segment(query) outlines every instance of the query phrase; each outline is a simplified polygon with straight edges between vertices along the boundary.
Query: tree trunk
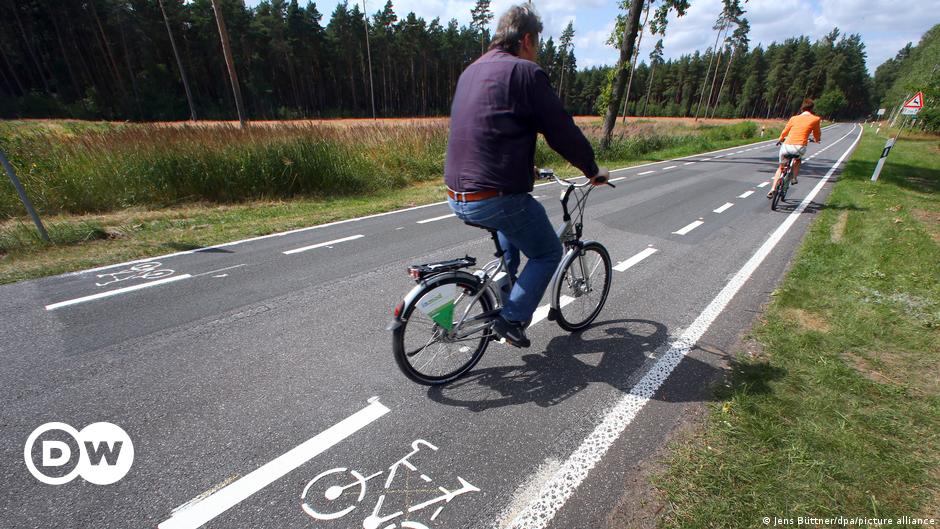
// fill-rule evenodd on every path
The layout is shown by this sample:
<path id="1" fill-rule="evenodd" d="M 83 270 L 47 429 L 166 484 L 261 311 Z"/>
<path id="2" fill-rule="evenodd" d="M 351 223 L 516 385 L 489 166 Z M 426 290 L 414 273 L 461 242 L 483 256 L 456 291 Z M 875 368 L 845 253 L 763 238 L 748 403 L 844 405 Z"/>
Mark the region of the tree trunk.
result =
<path id="1" fill-rule="evenodd" d="M 67 50 L 62 39 L 60 27 L 57 21 L 58 14 L 53 12 L 50 16 L 52 22 L 63 61 L 66 65 L 70 80 L 77 99 L 81 99 L 82 95 L 80 84 L 77 79 L 71 60 L 69 58 Z"/>
<path id="2" fill-rule="evenodd" d="M 624 102 L 622 116 L 622 123 L 625 124 L 626 120 L 628 104 L 638 56 L 646 26 L 648 18 L 649 10 L 651 6 L 652 0 L 646 3 L 642 25 L 642 29 L 639 31 L 631 65 L 631 69 L 626 89 L 626 94 L 624 98 Z"/>
<path id="3" fill-rule="evenodd" d="M 606 149 L 610 147 L 614 127 L 627 79 L 626 65 L 633 54 L 636 38 L 638 31 L 640 15 L 645 0 L 631 0 L 631 5 L 621 47 L 620 54 L 617 65 L 617 75 L 604 120 L 601 148 Z"/>
<path id="4" fill-rule="evenodd" d="M 720 62 L 722 58 L 723 53 L 719 53 L 717 59 L 715 66 L 715 71 L 706 101 L 705 108 L 705 115 L 702 117 L 707 117 L 709 108 L 711 104 L 712 96 L 714 92 L 715 85 L 717 81 L 717 74 L 719 70 L 720 66 Z"/>
<path id="5" fill-rule="evenodd" d="M 648 84 L 648 89 L 642 113 L 642 116 L 646 117 L 646 112 L 649 100 L 651 93 L 651 89 L 653 80 L 653 76 L 655 71 L 655 61 L 651 66 L 649 83 Z"/>
<path id="6" fill-rule="evenodd" d="M 96 9 L 95 0 L 90 0 L 88 3 L 91 7 L 92 14 L 100 34 L 100 38 L 104 48 L 114 77 L 120 91 L 123 93 L 124 91 L 122 80 L 119 73 L 119 70 L 110 45 L 108 41 Z"/>
<path id="7" fill-rule="evenodd" d="M 184 67 L 176 45 L 175 40 L 162 0 L 158 0 L 159 6 L 161 10 L 165 23 L 171 45 L 178 67 L 190 110 L 192 121 L 197 121 L 197 117 L 191 91 Z"/>
<path id="8" fill-rule="evenodd" d="M 715 106 L 713 107 L 711 116 L 714 118 L 714 115 L 720 102 L 720 99 L 726 80 L 728 74 L 735 54 L 736 48 L 732 48 L 731 54 L 729 60 L 726 70 L 723 76 L 722 81 L 718 93 L 716 97 Z"/>
<path id="9" fill-rule="evenodd" d="M 716 35 L 716 40 L 713 48 L 713 52 L 710 58 L 708 67 L 705 78 L 703 81 L 701 92 L 699 99 L 695 116 L 696 121 L 698 118 L 700 109 L 705 90 L 711 71 L 712 62 L 717 54 L 718 44 L 723 28 L 718 28 Z"/>
<path id="10" fill-rule="evenodd" d="M 25 95 L 26 91 L 22 83 L 17 75 L 15 70 L 4 52 L 2 47 L 0 47 L 0 55 L 3 59 L 8 71 L 9 71 L 19 91 L 20 95 Z"/>
<path id="11" fill-rule="evenodd" d="M 243 109 L 242 96 L 231 50 L 228 35 L 221 10 L 218 4 L 218 0 L 211 0 L 216 19 L 221 41 L 226 65 L 233 90 L 240 127 L 245 128 L 247 124 L 247 120 L 244 114 Z"/>
<path id="12" fill-rule="evenodd" d="M 18 26 L 28 53 L 33 62 L 39 76 L 42 84 L 46 93 L 52 95 L 42 67 L 33 49 L 21 20 L 15 2 L 12 2 L 11 8 L 14 14 Z"/>

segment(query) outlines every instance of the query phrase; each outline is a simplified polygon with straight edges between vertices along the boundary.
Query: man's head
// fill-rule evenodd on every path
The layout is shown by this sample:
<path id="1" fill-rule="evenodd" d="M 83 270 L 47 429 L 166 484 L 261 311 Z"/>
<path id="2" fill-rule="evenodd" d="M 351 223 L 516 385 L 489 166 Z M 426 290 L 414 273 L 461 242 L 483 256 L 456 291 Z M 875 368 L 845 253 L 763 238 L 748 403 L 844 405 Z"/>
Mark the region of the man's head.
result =
<path id="1" fill-rule="evenodd" d="M 524 59 L 535 61 L 538 52 L 539 42 L 539 35 L 544 27 L 534 9 L 528 5 L 521 4 L 509 8 L 500 18 L 496 32 L 490 45 L 490 49 L 500 49 Z"/>
<path id="2" fill-rule="evenodd" d="M 803 101 L 800 108 L 801 112 L 807 111 L 809 112 L 813 112 L 814 106 L 814 102 L 811 98 L 807 98 L 803 100 Z"/>

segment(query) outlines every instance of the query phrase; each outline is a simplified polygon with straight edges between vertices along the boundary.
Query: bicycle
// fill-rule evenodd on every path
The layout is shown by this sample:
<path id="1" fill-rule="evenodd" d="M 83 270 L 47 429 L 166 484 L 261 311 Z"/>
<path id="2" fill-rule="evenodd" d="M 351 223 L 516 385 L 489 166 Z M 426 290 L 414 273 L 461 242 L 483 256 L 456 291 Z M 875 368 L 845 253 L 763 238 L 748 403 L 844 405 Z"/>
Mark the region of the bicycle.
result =
<path id="1" fill-rule="evenodd" d="M 777 184 L 771 191 L 771 210 L 776 211 L 778 205 L 780 201 L 785 201 L 787 192 L 791 184 L 790 181 L 790 176 L 792 173 L 792 166 L 793 160 L 800 157 L 801 155 L 784 154 L 784 156 L 787 160 Z M 813 142 L 813 140 L 808 141 Z"/>
<path id="2" fill-rule="evenodd" d="M 465 221 L 467 225 L 487 229 L 496 247 L 495 259 L 472 272 L 465 270 L 476 266 L 476 259 L 470 256 L 444 261 L 410 266 L 407 271 L 417 284 L 394 308 L 392 321 L 388 328 L 393 334 L 393 350 L 396 362 L 404 374 L 415 382 L 428 385 L 444 384 L 463 376 L 479 362 L 490 341 L 499 339 L 491 328 L 512 288 L 515 278 L 510 276 L 496 230 Z M 594 321 L 605 304 L 611 284 L 611 260 L 607 249 L 597 241 L 583 239 L 583 217 L 588 197 L 595 186 L 590 182 L 579 184 L 557 177 L 551 170 L 543 169 L 540 173 L 564 187 L 560 196 L 563 212 L 563 223 L 555 230 L 564 248 L 563 256 L 548 286 L 550 302 L 547 318 L 571 333 L 583 329 Z M 573 208 L 569 211 L 569 200 L 575 196 Z"/>

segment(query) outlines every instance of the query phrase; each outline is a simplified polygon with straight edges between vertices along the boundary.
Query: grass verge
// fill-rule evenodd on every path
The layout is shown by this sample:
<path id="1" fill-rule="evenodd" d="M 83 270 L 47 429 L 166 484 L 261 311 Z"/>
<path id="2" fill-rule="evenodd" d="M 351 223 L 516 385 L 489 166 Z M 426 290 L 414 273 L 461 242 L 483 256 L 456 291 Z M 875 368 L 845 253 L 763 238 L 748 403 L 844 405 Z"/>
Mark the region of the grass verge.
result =
<path id="1" fill-rule="evenodd" d="M 706 427 L 694 438 L 676 444 L 667 458 L 667 469 L 654 480 L 667 501 L 660 526 L 690 528 L 746 528 L 767 526 L 764 517 L 785 519 L 797 526 L 799 517 L 824 518 L 799 525 L 818 527 L 843 527 L 837 516 L 892 519 L 891 526 L 922 527 L 903 516 L 940 520 L 940 256 L 940 140 L 935 136 L 903 137 L 894 148 L 877 184 L 869 181 L 885 140 L 867 129 L 822 212 L 815 219 L 786 279 L 777 289 L 763 319 L 752 332 L 762 351 L 737 357 L 726 385 L 717 390 Z"/>
<path id="2" fill-rule="evenodd" d="M 393 185 L 372 186 L 353 193 L 273 199 L 258 198 L 230 203 L 201 200 L 168 207 L 160 205 L 132 205 L 118 210 L 95 213 L 43 215 L 53 244 L 42 243 L 28 219 L 20 217 L 0 222 L 0 284 L 226 242 L 239 239 L 440 201 L 445 195 L 440 181 L 439 156 L 426 154 L 441 147 L 420 147 L 422 155 L 411 159 L 406 154 L 415 150 L 407 147 L 394 156 L 382 158 L 384 164 L 399 168 L 392 172 L 412 175 Z M 668 129 L 652 121 L 640 121 L 621 135 L 599 163 L 615 168 L 678 157 L 758 141 L 758 127 L 752 123 L 695 127 L 668 125 Z M 89 143 L 94 150 L 106 151 L 105 146 L 119 136 L 124 143 L 144 142 L 139 132 L 120 127 L 116 131 L 98 126 L 92 129 L 78 124 L 67 124 L 51 133 L 47 128 L 31 125 L 18 137 L 32 149 L 40 149 L 34 138 L 66 138 L 66 142 Z M 537 157 L 538 165 L 555 167 L 561 175 L 573 175 L 577 172 L 540 141 Z M 434 136 L 432 124 L 397 132 L 392 141 L 402 146 L 401 137 L 410 138 L 407 143 L 418 146 L 426 135 Z M 261 148 L 258 144 L 285 138 L 295 140 L 294 131 L 275 133 L 274 138 L 231 140 L 250 148 Z M 225 169 L 214 171 L 207 179 L 207 189 L 225 187 Z M 49 164 L 90 164 L 85 158 L 75 161 L 42 151 Z M 79 194 L 68 192 L 71 197 L 90 196 L 103 201 L 110 191 L 93 192 L 97 184 Z M 360 136 L 374 131 L 372 126 L 363 126 L 340 133 Z M 204 130 L 176 136 L 196 145 Z M 243 154 L 236 163 L 255 168 Z M 587 133 L 592 136 L 600 125 L 587 125 Z M 192 155 L 194 146 L 180 147 Z M 388 148 L 367 154 L 377 157 Z M 94 181 L 103 181 L 100 175 L 87 177 Z M 224 133 L 235 135 L 235 131 L 222 127 Z M 48 194 L 65 193 L 58 188 Z M 117 164 L 117 154 L 108 163 Z M 72 183 L 73 188 L 82 188 L 81 183 Z M 768 127 L 767 139 L 775 132 Z M 169 152 L 164 145 L 158 152 Z"/>

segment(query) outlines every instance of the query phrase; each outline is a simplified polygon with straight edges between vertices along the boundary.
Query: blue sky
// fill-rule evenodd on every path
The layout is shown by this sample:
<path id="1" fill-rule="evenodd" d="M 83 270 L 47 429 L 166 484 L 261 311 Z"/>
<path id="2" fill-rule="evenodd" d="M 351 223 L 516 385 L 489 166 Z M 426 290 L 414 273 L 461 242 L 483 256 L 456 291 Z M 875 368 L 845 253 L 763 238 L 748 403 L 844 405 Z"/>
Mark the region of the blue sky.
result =
<path id="1" fill-rule="evenodd" d="M 860 33 L 866 45 L 869 71 L 873 73 L 876 67 L 892 56 L 908 42 L 918 42 L 922 34 L 940 20 L 940 0 L 769 0 L 750 0 L 744 7 L 751 26 L 751 45 L 781 40 L 806 33 L 815 39 L 827 34 L 833 27 L 839 27 L 843 33 Z M 573 21 L 576 32 L 575 51 L 580 67 L 585 67 L 616 63 L 618 52 L 605 44 L 618 11 L 617 0 L 535 0 L 535 4 L 543 19 L 547 34 L 557 38 L 568 21 Z M 669 58 L 705 49 L 714 43 L 715 35 L 711 28 L 721 8 L 721 0 L 690 0 L 691 7 L 684 18 L 671 18 L 664 43 L 664 55 Z M 454 17 L 462 24 L 468 23 L 475 0 L 393 0 L 396 12 L 401 16 L 411 11 L 429 20 L 439 16 L 444 22 Z M 641 45 L 641 58 L 646 58 L 657 40 L 646 34 Z M 520 0 L 493 0 L 491 7 L 498 14 Z M 336 4 L 335 0 L 319 0 L 316 5 L 327 17 Z M 369 13 L 373 13 L 384 5 L 385 0 L 365 0 Z M 261 0 L 245 0 L 249 6 L 257 5 Z M 350 5 L 358 1 L 361 5 L 362 0 L 350 0 Z"/>

